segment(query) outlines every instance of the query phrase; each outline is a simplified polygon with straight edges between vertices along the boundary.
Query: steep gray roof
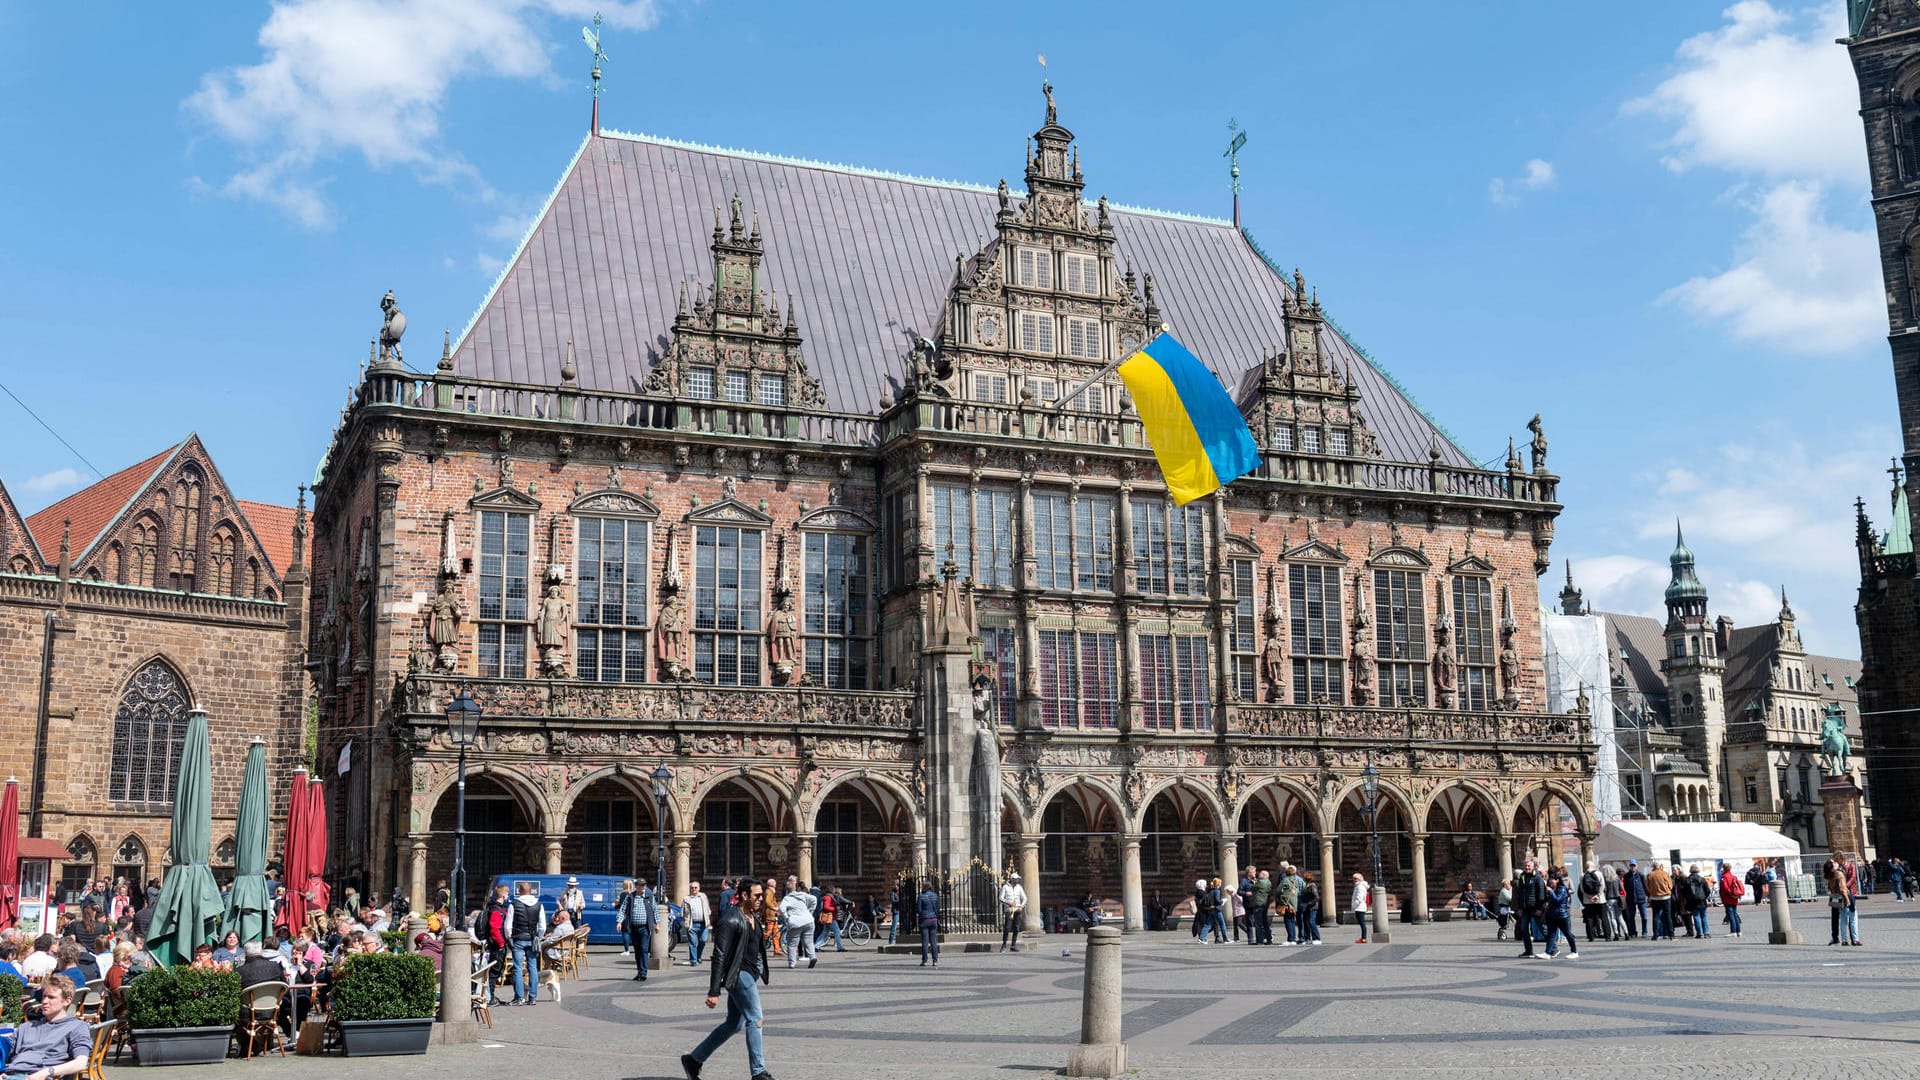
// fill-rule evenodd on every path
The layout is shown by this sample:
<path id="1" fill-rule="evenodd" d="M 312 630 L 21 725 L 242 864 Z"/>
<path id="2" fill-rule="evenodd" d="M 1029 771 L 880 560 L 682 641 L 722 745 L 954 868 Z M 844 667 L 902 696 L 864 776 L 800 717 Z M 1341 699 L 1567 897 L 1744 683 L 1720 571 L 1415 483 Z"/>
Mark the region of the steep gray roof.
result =
<path id="1" fill-rule="evenodd" d="M 690 145 L 651 137 L 604 132 L 588 136 L 535 224 L 455 347 L 455 370 L 470 377 L 550 386 L 559 383 L 566 342 L 572 339 L 582 388 L 634 392 L 668 344 L 681 281 L 709 278 L 712 211 L 738 193 L 747 212 L 758 212 L 765 245 L 765 280 L 785 304 L 796 303 L 804 355 L 836 411 L 875 414 L 882 390 L 897 389 L 911 332 L 933 336 L 953 276 L 955 255 L 972 255 L 995 236 L 996 197 L 990 189 Z M 1113 213 L 1119 259 L 1154 275 L 1162 316 L 1176 335 L 1232 388 L 1241 373 L 1282 340 L 1282 306 L 1290 285 L 1229 221 L 1117 208 Z M 1333 356 L 1356 375 L 1365 415 L 1388 459 L 1425 463 L 1436 425 L 1339 334 L 1329 334 Z M 1443 431 L 1438 432 L 1443 461 L 1474 465 Z"/>

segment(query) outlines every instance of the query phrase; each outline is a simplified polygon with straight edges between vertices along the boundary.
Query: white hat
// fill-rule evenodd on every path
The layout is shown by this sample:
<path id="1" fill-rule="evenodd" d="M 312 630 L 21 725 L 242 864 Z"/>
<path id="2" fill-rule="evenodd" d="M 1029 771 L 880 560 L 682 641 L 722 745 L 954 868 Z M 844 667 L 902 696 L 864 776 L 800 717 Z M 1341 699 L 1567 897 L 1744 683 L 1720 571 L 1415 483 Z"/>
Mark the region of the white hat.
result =
<path id="1" fill-rule="evenodd" d="M 1207 887 L 1206 879 L 1197 879 L 1195 885 L 1195 889 L 1203 889 Z"/>
<path id="2" fill-rule="evenodd" d="M 578 885 L 579 882 L 577 876 L 569 876 L 566 883 L 570 886 Z"/>
<path id="3" fill-rule="evenodd" d="M 1021 880 L 1021 875 L 1017 872 L 1013 872 L 1009 874 L 1008 880 L 1017 882 Z"/>

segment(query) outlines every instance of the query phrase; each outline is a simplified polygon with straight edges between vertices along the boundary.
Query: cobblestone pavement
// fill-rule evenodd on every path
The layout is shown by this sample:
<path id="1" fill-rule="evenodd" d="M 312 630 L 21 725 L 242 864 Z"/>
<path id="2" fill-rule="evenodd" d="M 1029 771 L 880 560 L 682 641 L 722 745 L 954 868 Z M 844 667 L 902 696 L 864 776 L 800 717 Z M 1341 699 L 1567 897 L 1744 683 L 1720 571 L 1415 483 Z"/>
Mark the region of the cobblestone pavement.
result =
<path id="1" fill-rule="evenodd" d="M 1393 944 L 1360 946 L 1336 932 L 1319 948 L 1197 946 L 1184 932 L 1128 936 L 1124 946 L 1125 1038 L 1133 1077 L 1633 1075 L 1637 1076 L 1920 1077 L 1920 904 L 1897 906 L 1880 897 L 1862 913 L 1863 949 L 1827 947 L 1826 909 L 1796 905 L 1805 947 L 1769 947 L 1762 909 L 1739 941 L 1720 933 L 1706 941 L 1590 943 L 1577 960 L 1521 961 L 1512 942 L 1494 942 L 1490 922 L 1393 928 Z M 826 954 L 815 971 L 775 969 L 766 1003 L 768 1068 L 780 1079 L 911 1080 L 1057 1074 L 1078 1034 L 1081 938 L 1048 936 L 1041 950 L 1019 955 L 948 952 L 938 971 L 868 949 Z M 501 1009 L 477 1046 L 436 1047 L 425 1059 L 293 1058 L 226 1066 L 269 1078 L 541 1076 L 646 1080 L 679 1078 L 677 1060 L 718 1018 L 701 1007 L 707 972 L 678 967 L 639 985 L 612 950 L 595 953 L 588 977 L 566 984 L 564 1003 Z M 745 1052 L 736 1038 L 707 1065 L 708 1078 L 745 1076 Z"/>

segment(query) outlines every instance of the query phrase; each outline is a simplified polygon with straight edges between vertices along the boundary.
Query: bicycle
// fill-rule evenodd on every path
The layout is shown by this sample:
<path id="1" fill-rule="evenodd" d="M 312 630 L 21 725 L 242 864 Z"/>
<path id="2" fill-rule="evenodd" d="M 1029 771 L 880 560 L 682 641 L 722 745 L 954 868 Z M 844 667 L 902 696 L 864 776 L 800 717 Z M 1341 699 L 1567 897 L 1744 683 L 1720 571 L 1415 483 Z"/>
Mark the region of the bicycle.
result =
<path id="1" fill-rule="evenodd" d="M 870 924 L 865 921 L 855 918 L 849 918 L 841 926 L 841 934 L 842 940 L 855 946 L 865 946 L 871 942 L 873 935 L 873 930 Z"/>

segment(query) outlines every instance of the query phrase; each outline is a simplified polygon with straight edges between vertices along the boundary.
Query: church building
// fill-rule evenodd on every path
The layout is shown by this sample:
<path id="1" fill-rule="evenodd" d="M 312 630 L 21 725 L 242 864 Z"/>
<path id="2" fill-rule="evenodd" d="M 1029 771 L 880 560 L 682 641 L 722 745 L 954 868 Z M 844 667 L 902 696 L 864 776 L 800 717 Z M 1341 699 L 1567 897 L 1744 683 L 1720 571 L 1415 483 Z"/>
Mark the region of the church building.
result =
<path id="1" fill-rule="evenodd" d="M 495 872 L 663 874 L 675 896 L 692 880 L 796 874 L 864 899 L 915 873 L 973 885 L 1018 870 L 1040 913 L 1090 897 L 1112 902 L 1137 929 L 1151 901 L 1178 902 L 1197 878 L 1290 861 L 1329 880 L 1364 869 L 1414 918 L 1463 880 L 1491 880 L 1532 850 L 1576 855 L 1592 839 L 1592 744 L 1585 717 L 1545 708 L 1538 588 L 1560 506 L 1543 423 L 1500 469 L 1484 469 L 1334 324 L 1299 270 L 1282 271 L 1236 222 L 1128 208 L 1095 194 L 1048 86 L 1043 123 L 1002 147 L 1021 183 L 979 187 L 592 130 L 471 323 L 410 371 L 394 304 L 316 478 L 312 618 L 322 737 L 347 873 L 421 898 L 452 869 L 457 755 L 444 710 L 463 691 L 484 709 L 466 772 L 467 903 Z M 1170 501 L 1133 404 L 1111 368 L 1165 328 L 1211 366 L 1247 418 L 1262 453 L 1257 471 L 1185 506 Z"/>

